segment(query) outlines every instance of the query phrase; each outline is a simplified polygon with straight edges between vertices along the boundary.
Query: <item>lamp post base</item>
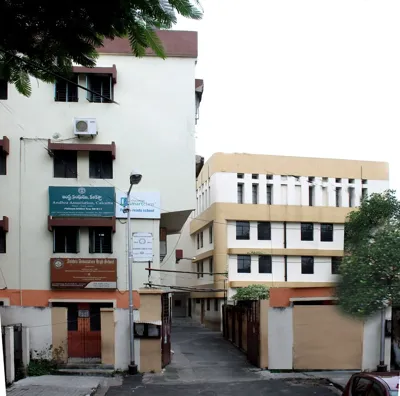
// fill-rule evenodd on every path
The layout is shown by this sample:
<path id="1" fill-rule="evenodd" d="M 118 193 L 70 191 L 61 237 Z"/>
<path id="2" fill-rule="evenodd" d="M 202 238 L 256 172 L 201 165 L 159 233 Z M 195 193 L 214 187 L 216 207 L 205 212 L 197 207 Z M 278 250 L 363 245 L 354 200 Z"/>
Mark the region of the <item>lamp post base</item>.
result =
<path id="1" fill-rule="evenodd" d="M 383 364 L 379 364 L 377 367 L 377 372 L 387 372 L 387 365 Z"/>
<path id="2" fill-rule="evenodd" d="M 138 374 L 138 366 L 134 363 L 132 363 L 128 365 L 128 374 L 130 375 L 134 375 Z"/>

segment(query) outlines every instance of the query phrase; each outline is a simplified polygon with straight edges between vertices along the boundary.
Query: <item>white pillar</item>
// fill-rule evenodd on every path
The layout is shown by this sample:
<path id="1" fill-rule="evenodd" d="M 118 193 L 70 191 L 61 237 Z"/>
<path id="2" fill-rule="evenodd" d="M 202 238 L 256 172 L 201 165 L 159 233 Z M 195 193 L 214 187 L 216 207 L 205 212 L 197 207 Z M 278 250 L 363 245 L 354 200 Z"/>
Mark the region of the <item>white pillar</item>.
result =
<path id="1" fill-rule="evenodd" d="M 26 327 L 22 327 L 22 360 L 24 368 L 25 368 L 29 365 L 30 361 L 30 329 Z"/>
<path id="2" fill-rule="evenodd" d="M 6 380 L 7 384 L 12 384 L 15 380 L 15 376 L 14 353 L 14 328 L 11 326 L 6 326 L 5 329 L 5 352 L 6 376 Z"/>

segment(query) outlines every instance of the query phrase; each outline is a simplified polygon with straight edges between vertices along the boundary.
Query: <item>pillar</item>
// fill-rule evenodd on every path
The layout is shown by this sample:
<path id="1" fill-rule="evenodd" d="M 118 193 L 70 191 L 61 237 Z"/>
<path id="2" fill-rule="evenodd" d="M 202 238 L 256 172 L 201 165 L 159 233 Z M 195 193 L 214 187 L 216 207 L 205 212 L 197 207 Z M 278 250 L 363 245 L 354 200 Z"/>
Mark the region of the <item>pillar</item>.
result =
<path id="1" fill-rule="evenodd" d="M 25 368 L 29 365 L 30 361 L 30 329 L 27 327 L 23 327 L 22 330 L 22 360 L 24 368 Z"/>
<path id="2" fill-rule="evenodd" d="M 5 329 L 5 354 L 6 376 L 6 384 L 12 384 L 15 380 L 15 375 L 14 352 L 14 326 L 6 326 Z"/>

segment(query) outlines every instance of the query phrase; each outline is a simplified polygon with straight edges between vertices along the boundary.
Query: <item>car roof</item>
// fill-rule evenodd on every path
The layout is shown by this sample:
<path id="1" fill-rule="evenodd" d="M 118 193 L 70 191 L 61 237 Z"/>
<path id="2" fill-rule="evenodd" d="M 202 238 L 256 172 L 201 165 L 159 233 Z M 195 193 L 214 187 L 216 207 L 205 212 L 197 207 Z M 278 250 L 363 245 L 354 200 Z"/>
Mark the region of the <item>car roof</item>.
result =
<path id="1" fill-rule="evenodd" d="M 400 372 L 398 371 L 394 371 L 392 372 L 367 372 L 357 374 L 360 375 L 368 377 L 372 377 L 378 379 L 382 382 L 386 383 L 390 390 L 398 390 L 399 388 Z"/>

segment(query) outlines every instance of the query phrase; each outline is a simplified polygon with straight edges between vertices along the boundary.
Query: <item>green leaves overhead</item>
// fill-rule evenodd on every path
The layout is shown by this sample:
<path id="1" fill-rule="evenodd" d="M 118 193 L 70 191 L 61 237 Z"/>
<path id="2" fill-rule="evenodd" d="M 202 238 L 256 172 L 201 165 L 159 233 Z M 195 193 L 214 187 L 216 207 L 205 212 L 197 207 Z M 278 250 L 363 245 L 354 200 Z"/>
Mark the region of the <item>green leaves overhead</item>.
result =
<path id="1" fill-rule="evenodd" d="M 26 96 L 31 94 L 30 84 L 26 78 L 26 74 L 48 82 L 56 80 L 53 73 L 67 75 L 71 72 L 72 62 L 87 67 L 92 67 L 96 64 L 97 48 L 102 46 L 104 39 L 113 39 L 119 37 L 127 37 L 131 45 L 133 54 L 139 57 L 144 56 L 147 49 L 151 49 L 158 57 L 165 58 L 165 52 L 161 42 L 156 33 L 155 29 L 170 29 L 177 21 L 177 14 L 196 20 L 202 18 L 202 10 L 198 0 L 122 0 L 105 5 L 89 0 L 73 0 L 62 3 L 46 0 L 0 0 L 0 16 L 9 23 L 0 24 L 0 72 L 2 77 L 15 85 L 19 92 Z"/>
<path id="2" fill-rule="evenodd" d="M 382 194 L 374 194 L 363 201 L 359 210 L 353 212 L 349 215 L 345 225 L 345 255 L 340 270 L 340 278 L 337 289 L 337 295 L 339 299 L 339 304 L 343 311 L 354 316 L 367 317 L 375 313 L 388 304 L 400 304 L 400 203 L 396 198 L 393 191 L 388 191 Z"/>
<path id="3" fill-rule="evenodd" d="M 250 285 L 246 287 L 238 288 L 236 293 L 233 297 L 233 299 L 238 301 L 249 300 L 264 300 L 269 298 L 269 289 L 267 286 L 254 284 L 255 285 Z"/>

